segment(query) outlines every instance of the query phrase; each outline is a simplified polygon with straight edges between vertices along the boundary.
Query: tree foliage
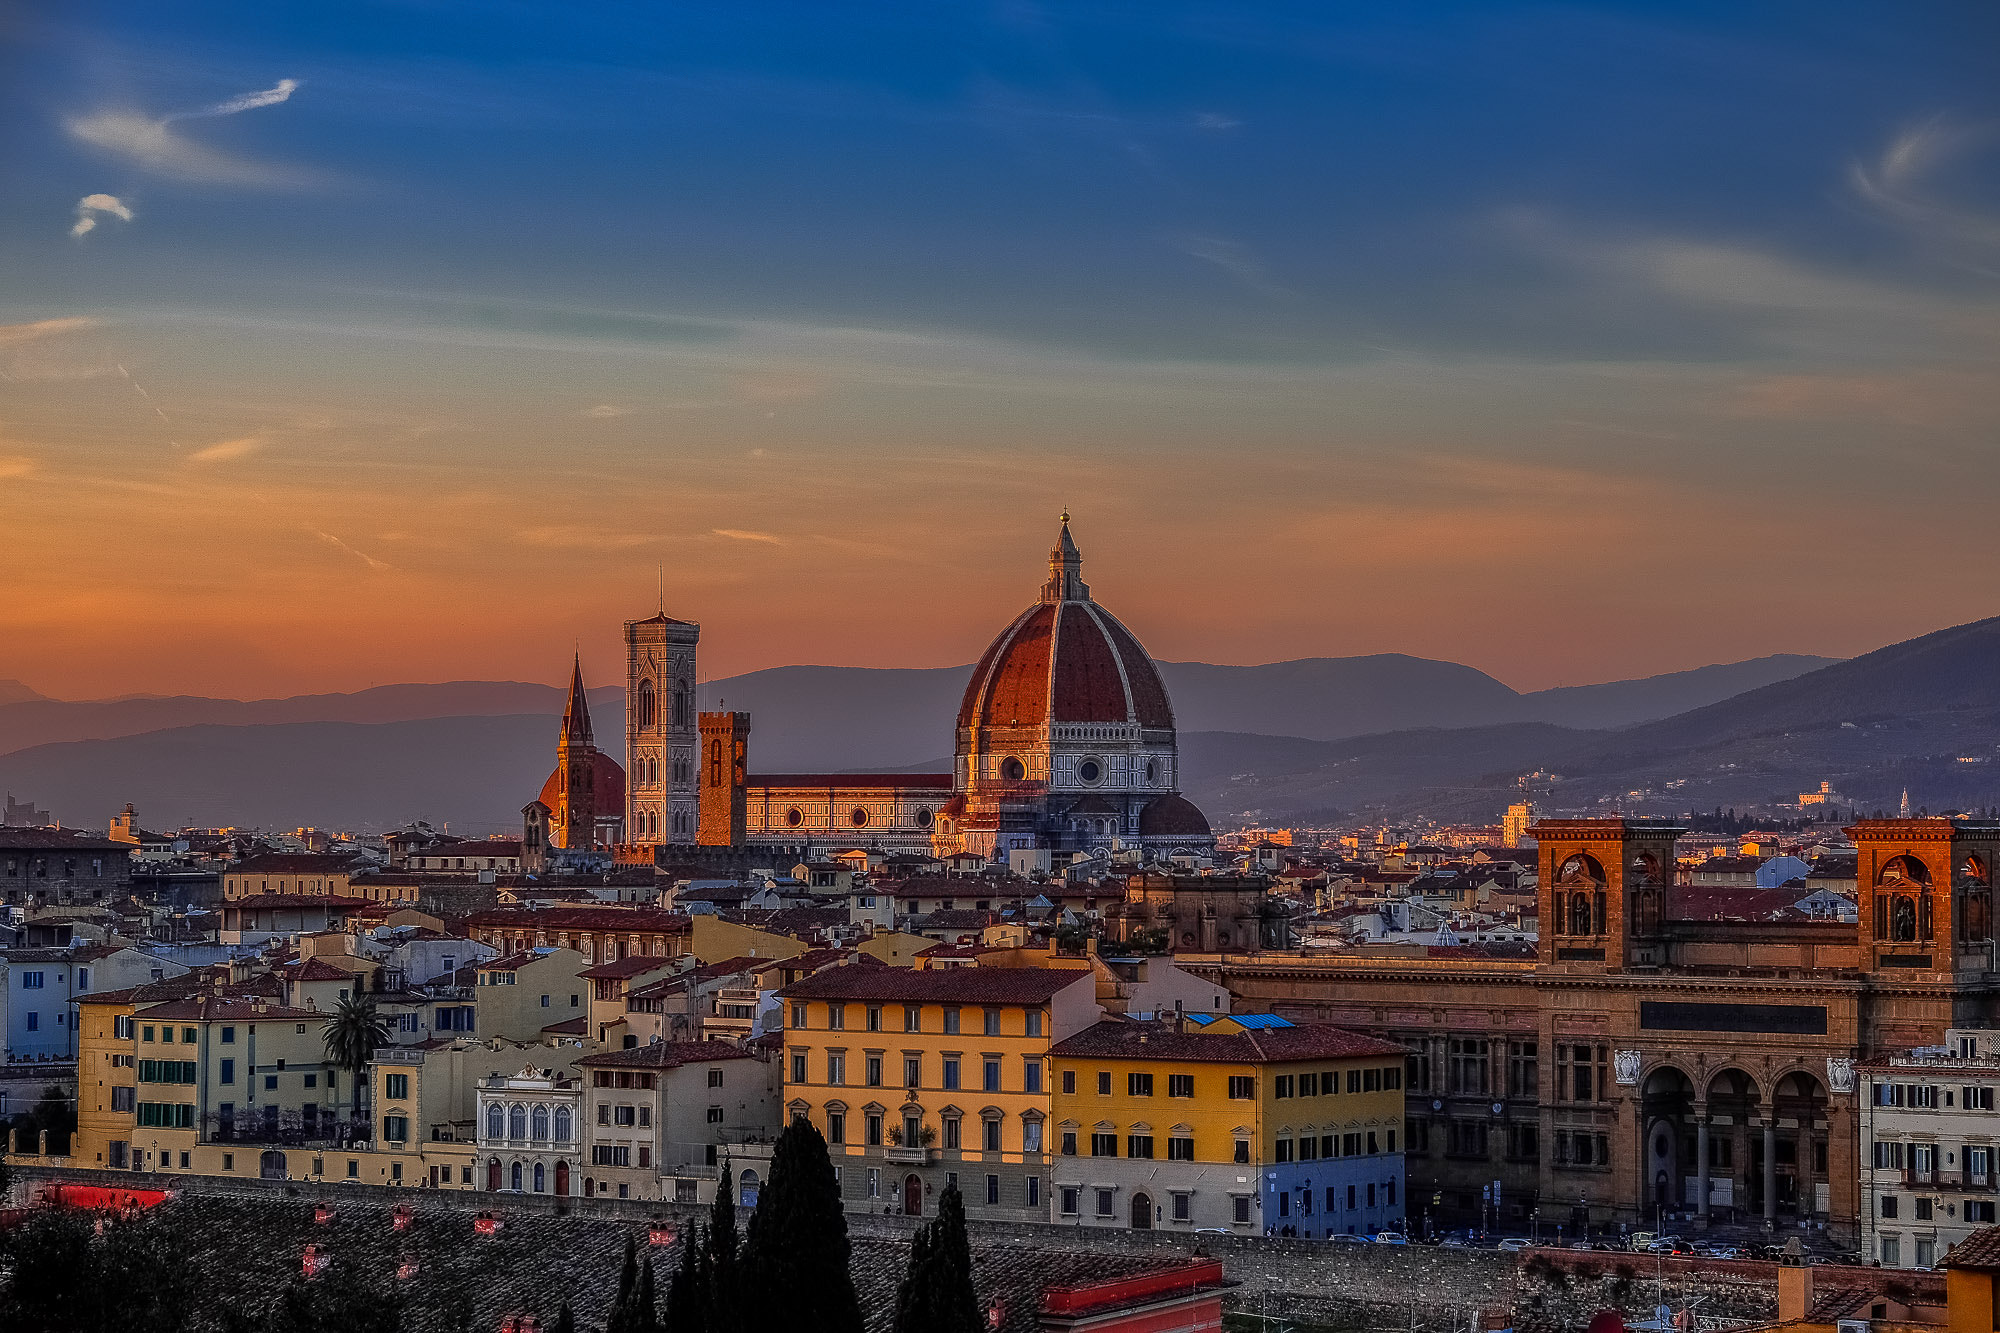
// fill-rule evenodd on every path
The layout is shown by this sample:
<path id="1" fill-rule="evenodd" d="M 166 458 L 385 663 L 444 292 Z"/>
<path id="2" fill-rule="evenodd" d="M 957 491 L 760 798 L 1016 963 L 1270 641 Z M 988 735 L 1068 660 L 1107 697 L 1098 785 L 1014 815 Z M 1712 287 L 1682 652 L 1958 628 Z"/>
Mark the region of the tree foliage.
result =
<path id="1" fill-rule="evenodd" d="M 979 1333 L 983 1326 L 972 1278 L 972 1269 L 962 1197 L 955 1187 L 948 1188 L 940 1198 L 937 1219 L 918 1230 L 913 1239 L 910 1260 L 898 1294 L 894 1333 Z"/>
<path id="2" fill-rule="evenodd" d="M 184 1242 L 146 1218 L 99 1223 L 97 1215 L 73 1209 L 37 1209 L 20 1225 L 0 1236 L 8 1275 L 0 1284 L 0 1328 L 19 1333 L 95 1333 L 106 1329 L 145 1328 L 151 1333 L 187 1333 L 201 1303 L 196 1281 L 185 1261 Z"/>
<path id="3" fill-rule="evenodd" d="M 357 1118 L 361 1110 L 361 1088 L 363 1075 L 379 1047 L 388 1043 L 390 1034 L 387 1020 L 379 1014 L 375 997 L 357 990 L 349 998 L 341 1001 L 323 1025 L 323 1041 L 328 1060 L 349 1074 L 352 1087 L 352 1109 Z"/>
<path id="4" fill-rule="evenodd" d="M 822 1135 L 802 1118 L 784 1129 L 774 1147 L 771 1171 L 748 1225 L 740 1263 L 743 1285 L 757 1290 L 759 1322 L 770 1328 L 811 1328 L 824 1333 L 860 1333 L 863 1324 L 849 1267 L 850 1246 L 837 1183 Z"/>

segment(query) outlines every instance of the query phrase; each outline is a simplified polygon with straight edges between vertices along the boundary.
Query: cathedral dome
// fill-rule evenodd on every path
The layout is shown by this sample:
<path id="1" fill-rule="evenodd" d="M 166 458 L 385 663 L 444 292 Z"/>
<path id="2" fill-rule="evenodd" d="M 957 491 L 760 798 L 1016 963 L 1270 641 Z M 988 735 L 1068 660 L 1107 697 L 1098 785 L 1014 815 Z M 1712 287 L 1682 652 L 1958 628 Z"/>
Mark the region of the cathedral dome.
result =
<path id="1" fill-rule="evenodd" d="M 1171 794 L 1158 797 L 1147 803 L 1140 812 L 1138 832 L 1141 837 L 1207 837 L 1212 833 L 1205 816 L 1198 807 L 1182 796 Z"/>
<path id="2" fill-rule="evenodd" d="M 1042 727 L 1056 723 L 1117 723 L 1168 730 L 1175 726 L 1168 694 L 1152 661 L 1131 631 L 1093 600 L 1078 574 L 1081 562 L 1065 521 L 1051 559 L 1051 576 L 1038 603 L 1017 617 L 987 648 L 968 682 L 956 723 L 960 729 L 983 727 Z"/>

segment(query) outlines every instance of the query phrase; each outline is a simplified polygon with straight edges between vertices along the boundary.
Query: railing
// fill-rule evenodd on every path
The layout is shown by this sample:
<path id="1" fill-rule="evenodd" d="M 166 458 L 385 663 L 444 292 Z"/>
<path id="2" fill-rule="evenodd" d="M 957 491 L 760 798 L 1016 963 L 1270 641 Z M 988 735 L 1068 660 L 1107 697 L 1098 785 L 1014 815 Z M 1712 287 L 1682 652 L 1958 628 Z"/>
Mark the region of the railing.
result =
<path id="1" fill-rule="evenodd" d="M 891 1145 L 884 1148 L 884 1157 L 887 1162 L 902 1164 L 928 1164 L 937 1160 L 935 1154 L 937 1149 L 920 1146 L 912 1146 L 908 1147 Z"/>

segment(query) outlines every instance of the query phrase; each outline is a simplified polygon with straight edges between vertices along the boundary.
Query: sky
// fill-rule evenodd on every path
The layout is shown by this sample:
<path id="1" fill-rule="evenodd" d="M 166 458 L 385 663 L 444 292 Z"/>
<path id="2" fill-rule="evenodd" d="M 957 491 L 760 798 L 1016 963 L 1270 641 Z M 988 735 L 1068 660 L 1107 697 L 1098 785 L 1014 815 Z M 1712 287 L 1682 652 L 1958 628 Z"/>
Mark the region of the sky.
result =
<path id="1" fill-rule="evenodd" d="M 140 692 L 268 696 L 440 679 L 563 680 L 574 649 L 599 681 L 620 676 L 619 622 L 665 609 L 702 625 L 706 677 L 798 662 L 921 667 L 969 662 L 1039 587 L 1059 510 L 1070 511 L 1092 589 L 1163 659 L 1239 663 L 1392 651 L 1467 662 L 1522 690 L 1642 675 L 1784 651 L 1845 655 L 2000 612 L 2000 10 L 1988 4 L 932 4 L 114 3 L 0 6 L 0 674 L 67 699 Z"/>

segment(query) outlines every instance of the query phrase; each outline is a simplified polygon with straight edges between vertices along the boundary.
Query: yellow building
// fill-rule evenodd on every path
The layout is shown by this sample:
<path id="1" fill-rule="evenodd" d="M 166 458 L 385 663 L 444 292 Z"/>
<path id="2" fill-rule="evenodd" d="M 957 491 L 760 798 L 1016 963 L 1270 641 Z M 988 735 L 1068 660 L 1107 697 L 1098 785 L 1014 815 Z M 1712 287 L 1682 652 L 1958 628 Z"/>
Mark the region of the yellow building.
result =
<path id="1" fill-rule="evenodd" d="M 964 967 L 922 971 L 859 962 L 825 969 L 781 989 L 785 1020 L 784 1102 L 789 1119 L 807 1118 L 825 1135 L 848 1208 L 929 1216 L 946 1185 L 957 1184 L 971 1216 L 1046 1221 L 1050 1085 L 1046 1062 L 1051 1044 L 1087 1027 L 1101 1016 L 1092 975 L 1086 970 Z"/>
<path id="2" fill-rule="evenodd" d="M 1053 1075 L 1054 1220 L 1094 1226 L 1191 1230 L 1217 1227 L 1241 1234 L 1369 1234 L 1402 1226 L 1404 1198 L 1401 1127 L 1403 1047 L 1329 1026 L 1295 1026 L 1269 1015 L 1203 1016 L 1154 1021 L 1107 1019 L 1057 1044 L 1050 1053 Z"/>

